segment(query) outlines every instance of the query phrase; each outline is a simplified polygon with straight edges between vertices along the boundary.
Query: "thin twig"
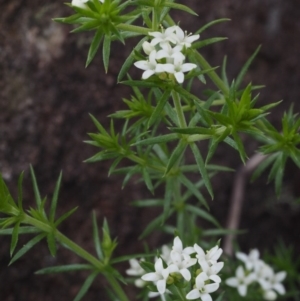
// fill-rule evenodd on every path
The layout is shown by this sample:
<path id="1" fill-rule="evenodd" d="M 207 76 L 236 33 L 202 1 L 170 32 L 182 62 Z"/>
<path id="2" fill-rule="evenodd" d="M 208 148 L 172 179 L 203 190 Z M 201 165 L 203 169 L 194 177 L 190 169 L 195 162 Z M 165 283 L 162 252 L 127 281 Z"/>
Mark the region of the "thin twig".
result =
<path id="1" fill-rule="evenodd" d="M 231 230 L 238 230 L 239 226 L 242 208 L 243 203 L 244 199 L 245 187 L 246 179 L 260 163 L 264 161 L 268 156 L 264 155 L 260 153 L 257 153 L 248 160 L 246 164 L 242 166 L 237 170 L 234 181 L 232 193 L 230 201 L 230 207 L 228 215 L 227 224 L 227 228 Z M 235 237 L 235 234 L 229 234 L 225 237 L 224 244 L 224 253 L 229 256 L 233 256 L 233 247 L 232 243 Z"/>

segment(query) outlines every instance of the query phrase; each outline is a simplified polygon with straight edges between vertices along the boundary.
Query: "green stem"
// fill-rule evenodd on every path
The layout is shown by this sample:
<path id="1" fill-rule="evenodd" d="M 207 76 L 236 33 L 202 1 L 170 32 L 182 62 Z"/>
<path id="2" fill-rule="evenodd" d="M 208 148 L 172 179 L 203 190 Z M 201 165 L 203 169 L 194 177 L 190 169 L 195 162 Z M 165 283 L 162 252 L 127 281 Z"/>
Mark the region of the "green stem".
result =
<path id="1" fill-rule="evenodd" d="M 223 80 L 219 77 L 215 71 L 211 71 L 207 73 L 207 74 L 218 88 L 222 91 L 225 96 L 226 96 L 229 94 L 229 90 L 225 84 L 224 84 Z M 196 60 L 197 60 L 198 64 L 203 68 L 201 69 L 212 69 L 212 67 L 198 51 L 194 50 L 193 52 Z"/>
<path id="2" fill-rule="evenodd" d="M 185 294 L 182 290 L 183 289 L 176 286 L 178 293 L 182 301 L 186 301 Z"/>
<path id="3" fill-rule="evenodd" d="M 115 278 L 110 274 L 105 272 L 106 266 L 100 261 L 77 244 L 64 235 L 58 230 L 53 231 L 53 228 L 48 224 L 42 222 L 27 215 L 25 215 L 22 222 L 33 226 L 39 229 L 44 232 L 48 233 L 53 232 L 55 237 L 60 243 L 85 260 L 90 263 L 97 269 L 104 274 L 107 280 L 121 301 L 129 301 L 129 300 L 121 287 Z"/>
<path id="4" fill-rule="evenodd" d="M 179 95 L 176 91 L 173 90 L 171 94 L 172 94 L 173 101 L 176 113 L 177 113 L 177 115 L 180 127 L 182 128 L 186 128 L 187 126 L 184 114 L 183 112 L 181 103 Z"/>

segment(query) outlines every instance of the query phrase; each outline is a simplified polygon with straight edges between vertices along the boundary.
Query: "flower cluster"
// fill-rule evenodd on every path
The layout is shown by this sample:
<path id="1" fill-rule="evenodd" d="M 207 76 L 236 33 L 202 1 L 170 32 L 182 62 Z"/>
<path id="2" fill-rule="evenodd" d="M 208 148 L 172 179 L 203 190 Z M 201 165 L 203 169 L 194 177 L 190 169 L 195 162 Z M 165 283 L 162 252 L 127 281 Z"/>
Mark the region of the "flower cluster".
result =
<path id="1" fill-rule="evenodd" d="M 72 0 L 71 4 L 73 5 L 71 6 L 74 6 L 85 9 L 88 9 L 88 7 L 85 3 L 89 1 L 90 0 Z M 105 1 L 103 0 L 98 0 L 103 3 Z"/>
<path id="2" fill-rule="evenodd" d="M 264 300 L 275 300 L 277 296 L 276 292 L 277 293 L 282 295 L 285 294 L 285 289 L 282 283 L 286 276 L 286 272 L 282 271 L 278 273 L 275 273 L 272 267 L 268 265 L 262 260 L 259 257 L 259 251 L 256 249 L 250 251 L 249 255 L 239 252 L 236 253 L 236 257 L 244 263 L 244 267 L 240 265 L 237 269 L 234 277 L 227 279 L 225 283 L 229 286 L 237 288 L 238 292 L 241 296 L 247 296 L 247 290 L 249 285 L 255 282 L 259 284 L 261 288 Z"/>
<path id="3" fill-rule="evenodd" d="M 183 248 L 183 244 L 179 237 L 175 237 L 172 250 L 165 246 L 163 248 L 163 253 L 156 260 L 154 265 L 155 271 L 147 273 L 139 266 L 139 262 L 134 259 L 130 261 L 131 268 L 125 272 L 129 275 L 142 275 L 141 279 L 146 282 L 153 282 L 156 287 L 158 292 L 152 292 L 150 296 L 162 295 L 169 292 L 167 287 L 173 284 L 176 285 L 183 281 L 190 282 L 192 288 L 186 295 L 186 299 L 191 300 L 200 298 L 204 301 L 212 301 L 210 294 L 218 289 L 222 279 L 217 275 L 223 267 L 224 263 L 222 262 L 217 262 L 222 253 L 222 249 L 217 246 L 206 252 L 199 246 L 196 244 L 192 247 Z M 194 274 L 191 273 L 190 268 L 193 267 Z M 140 282 L 136 283 L 136 285 L 140 286 Z"/>
<path id="4" fill-rule="evenodd" d="M 192 70 L 198 66 L 196 64 L 188 63 L 184 63 L 185 59 L 185 55 L 183 53 L 185 49 L 191 47 L 191 45 L 195 40 L 199 39 L 199 35 L 189 35 L 176 25 L 161 31 L 163 32 L 151 32 L 148 34 L 154 38 L 149 42 L 145 41 L 143 44 L 143 51 L 149 56 L 148 60 L 143 60 L 135 62 L 134 65 L 138 68 L 144 70 L 142 78 L 146 79 L 155 74 L 159 75 L 168 74 L 169 78 L 175 78 L 178 83 L 183 83 L 184 79 L 184 73 Z"/>

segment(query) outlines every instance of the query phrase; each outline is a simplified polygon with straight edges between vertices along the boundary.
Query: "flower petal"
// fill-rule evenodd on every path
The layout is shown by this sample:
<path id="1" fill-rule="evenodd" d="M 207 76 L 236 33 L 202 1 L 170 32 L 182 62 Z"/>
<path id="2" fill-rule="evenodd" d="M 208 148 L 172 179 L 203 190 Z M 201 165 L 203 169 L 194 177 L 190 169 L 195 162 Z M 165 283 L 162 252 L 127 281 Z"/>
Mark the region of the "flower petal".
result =
<path id="1" fill-rule="evenodd" d="M 162 294 L 164 294 L 166 289 L 166 282 L 163 278 L 163 280 L 158 280 L 156 285 L 159 293 Z"/>
<path id="2" fill-rule="evenodd" d="M 193 290 L 189 292 L 186 296 L 186 299 L 191 300 L 200 298 L 201 295 L 198 289 L 193 289 Z"/>

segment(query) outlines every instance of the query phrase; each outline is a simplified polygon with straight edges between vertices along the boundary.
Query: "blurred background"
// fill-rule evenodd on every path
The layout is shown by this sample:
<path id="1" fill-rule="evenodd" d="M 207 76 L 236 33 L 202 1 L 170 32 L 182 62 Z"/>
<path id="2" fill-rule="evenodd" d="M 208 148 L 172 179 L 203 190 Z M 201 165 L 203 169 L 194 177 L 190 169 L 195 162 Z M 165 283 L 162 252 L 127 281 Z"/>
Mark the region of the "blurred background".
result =
<path id="1" fill-rule="evenodd" d="M 51 197 L 59 172 L 63 169 L 63 179 L 59 202 L 59 212 L 63 213 L 79 205 L 77 212 L 59 229 L 86 249 L 93 251 L 91 232 L 91 213 L 95 209 L 100 225 L 106 216 L 113 235 L 118 237 L 117 255 L 142 252 L 143 244 L 136 239 L 146 225 L 159 211 L 133 208 L 129 202 L 150 196 L 144 186 L 131 182 L 121 191 L 122 176 L 107 177 L 109 162 L 87 164 L 82 162 L 99 150 L 83 143 L 88 138 L 87 133 L 96 131 L 87 113 L 92 114 L 105 125 L 109 125 L 109 114 L 124 107 L 121 98 L 129 96 L 129 88 L 116 83 L 116 77 L 123 62 L 138 40 L 128 40 L 125 47 L 118 43 L 113 44 L 109 72 L 105 75 L 100 52 L 88 68 L 84 68 L 89 45 L 92 35 L 88 33 L 70 34 L 71 26 L 53 23 L 52 18 L 71 15 L 71 10 L 60 1 L 12 0 L 0 2 L 0 171 L 12 192 L 16 193 L 17 179 L 21 171 L 25 170 L 24 187 L 24 204 L 30 206 L 33 202 L 33 192 L 28 170 L 31 163 L 34 167 L 42 196 Z M 179 2 L 189 6 L 197 12 L 200 17 L 194 17 L 177 11 L 173 15 L 183 29 L 193 32 L 206 23 L 218 18 L 230 18 L 231 22 L 219 24 L 204 32 L 201 39 L 217 36 L 227 36 L 229 40 L 204 48 L 200 51 L 213 67 L 221 65 L 224 55 L 228 55 L 228 72 L 230 81 L 237 75 L 241 67 L 261 43 L 262 48 L 246 77 L 247 82 L 267 85 L 261 92 L 258 104 L 262 105 L 283 99 L 282 104 L 275 108 L 269 118 L 278 129 L 282 115 L 294 102 L 295 113 L 300 111 L 300 0 L 253 0 L 249 1 L 231 0 L 186 0 Z M 294 248 L 296 255 L 300 250 L 300 206 L 292 201 L 300 197 L 299 170 L 289 161 L 284 179 L 282 196 L 277 199 L 273 191 L 273 184 L 266 185 L 266 175 L 246 187 L 245 203 L 243 207 L 241 227 L 250 231 L 237 239 L 245 253 L 252 248 L 272 251 L 279 238 Z M 40 268 L 67 263 L 80 263 L 80 259 L 62 248 L 55 259 L 50 256 L 45 243 L 41 243 L 13 265 L 8 268 L 10 237 L 0 236 L 0 301 L 62 301 L 73 299 L 87 275 L 83 272 L 60 275 L 35 276 L 34 272 Z M 215 198 L 211 204 L 211 211 L 225 227 L 234 174 L 220 174 L 213 179 Z M 232 150 L 224 146 L 216 152 L 214 162 L 237 169 L 241 164 Z M 104 290 L 105 280 L 98 279 L 83 300 L 107 300 Z M 153 248 L 168 242 L 157 233 L 150 236 L 148 242 Z M 249 157 L 258 145 L 244 137 Z M 29 237 L 21 237 L 18 248 L 28 241 Z M 199 90 L 206 88 L 199 85 Z M 134 293 L 130 292 L 134 301 Z"/>

